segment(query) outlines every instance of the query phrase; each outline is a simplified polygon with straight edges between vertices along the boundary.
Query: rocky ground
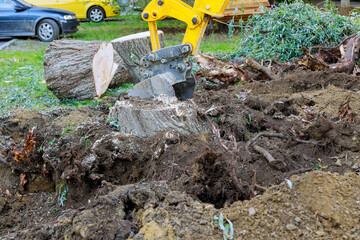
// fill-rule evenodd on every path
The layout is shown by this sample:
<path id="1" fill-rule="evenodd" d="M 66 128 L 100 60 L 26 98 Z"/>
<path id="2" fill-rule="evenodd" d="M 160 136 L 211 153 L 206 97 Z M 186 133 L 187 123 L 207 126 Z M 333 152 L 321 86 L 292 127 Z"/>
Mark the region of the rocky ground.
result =
<path id="1" fill-rule="evenodd" d="M 110 107 L 117 101 L 128 101 L 139 106 L 153 104 L 162 104 L 161 100 L 151 102 L 132 99 L 122 96 L 109 98 L 96 107 L 89 106 L 76 109 L 61 109 L 54 112 L 38 112 L 26 110 L 16 110 L 10 118 L 0 119 L 0 154 L 4 159 L 0 164 L 0 239 L 224 239 L 231 239 L 231 235 L 226 235 L 214 218 L 223 215 L 233 226 L 233 239 L 360 239 L 360 154 L 359 110 L 360 106 L 359 77 L 340 73 L 317 72 L 298 70 L 290 73 L 276 81 L 255 81 L 232 85 L 222 84 L 218 85 L 198 80 L 199 84 L 193 100 L 184 103 L 196 113 L 195 122 L 200 126 L 197 131 L 186 132 L 168 128 L 146 138 L 122 133 L 122 123 L 111 119 Z M 189 119 L 184 118 L 181 122 L 188 123 Z"/>

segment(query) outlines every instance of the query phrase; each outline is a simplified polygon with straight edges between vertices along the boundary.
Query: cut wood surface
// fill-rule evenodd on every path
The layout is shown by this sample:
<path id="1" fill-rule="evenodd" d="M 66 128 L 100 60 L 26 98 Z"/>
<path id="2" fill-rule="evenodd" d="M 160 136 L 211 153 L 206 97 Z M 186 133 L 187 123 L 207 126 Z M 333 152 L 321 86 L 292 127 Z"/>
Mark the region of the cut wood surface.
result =
<path id="1" fill-rule="evenodd" d="M 90 41 L 82 41 L 65 39 L 52 42 L 46 50 L 44 58 L 44 68 L 45 80 L 49 89 L 60 99 L 64 98 L 82 100 L 97 98 L 101 97 L 109 87 L 115 88 L 125 83 L 136 83 L 140 81 L 140 71 L 139 64 L 141 57 L 151 52 L 151 44 L 149 32 L 143 32 L 113 40 L 112 42 Z M 164 48 L 164 39 L 163 32 L 159 31 L 160 45 Z"/>

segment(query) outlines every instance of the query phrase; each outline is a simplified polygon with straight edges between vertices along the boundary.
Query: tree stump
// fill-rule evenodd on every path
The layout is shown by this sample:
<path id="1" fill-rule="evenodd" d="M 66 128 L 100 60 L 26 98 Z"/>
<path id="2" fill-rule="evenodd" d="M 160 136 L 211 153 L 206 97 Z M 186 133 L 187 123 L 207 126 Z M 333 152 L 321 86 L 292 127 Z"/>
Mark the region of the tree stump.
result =
<path id="1" fill-rule="evenodd" d="M 110 121 L 117 127 L 121 134 L 137 136 L 142 138 L 151 137 L 162 131 L 173 129 L 182 134 L 200 133 L 202 131 L 207 130 L 202 122 L 198 118 L 197 110 L 192 107 L 189 103 L 179 101 L 174 97 L 163 96 L 154 100 L 149 100 L 133 98 L 128 100 L 117 101 L 115 105 L 111 110 L 109 116 Z"/>
<path id="2" fill-rule="evenodd" d="M 67 98 L 68 99 L 85 100 L 101 97 L 109 87 L 115 88 L 125 83 L 136 83 L 140 81 L 140 75 L 139 62 L 142 56 L 151 53 L 151 44 L 149 31 L 116 39 L 112 42 L 91 41 L 63 40 L 53 41 L 46 50 L 44 58 L 44 74 L 48 89 L 52 91 L 59 99 Z M 163 32 L 159 31 L 159 36 L 161 40 L 161 46 L 164 47 L 164 41 Z"/>

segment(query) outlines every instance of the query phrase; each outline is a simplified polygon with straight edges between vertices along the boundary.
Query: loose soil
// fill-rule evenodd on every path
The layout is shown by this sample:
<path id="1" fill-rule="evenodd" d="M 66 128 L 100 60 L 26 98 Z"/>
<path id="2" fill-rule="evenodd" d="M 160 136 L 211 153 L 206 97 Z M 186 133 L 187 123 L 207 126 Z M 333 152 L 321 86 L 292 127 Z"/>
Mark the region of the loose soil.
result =
<path id="1" fill-rule="evenodd" d="M 221 214 L 233 223 L 234 239 L 360 239 L 360 158 L 359 154 L 360 146 L 359 114 L 360 106 L 359 77 L 336 73 L 299 71 L 287 74 L 278 81 L 247 82 L 240 85 L 215 85 L 199 81 L 199 87 L 189 105 L 198 111 L 198 120 L 209 125 L 199 133 L 181 134 L 174 129 L 167 129 L 157 133 L 155 137 L 141 138 L 120 134 L 118 129 L 122 125 L 108 120 L 109 105 L 114 105 L 116 98 L 105 99 L 99 106 L 60 110 L 42 113 L 23 110 L 14 111 L 11 117 L 0 119 L 0 154 L 9 164 L 0 161 L 0 239 L 223 239 L 223 232 L 213 217 Z M 270 163 L 257 149 L 262 148 L 275 159 Z"/>

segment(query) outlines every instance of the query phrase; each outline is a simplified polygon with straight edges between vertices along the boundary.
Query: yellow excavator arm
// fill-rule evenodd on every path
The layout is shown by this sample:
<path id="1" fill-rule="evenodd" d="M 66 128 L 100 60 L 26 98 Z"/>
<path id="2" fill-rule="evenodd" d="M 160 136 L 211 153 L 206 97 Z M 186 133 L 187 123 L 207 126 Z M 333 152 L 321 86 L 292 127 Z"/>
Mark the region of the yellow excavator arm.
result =
<path id="1" fill-rule="evenodd" d="M 151 53 L 143 57 L 140 62 L 142 81 L 134 86 L 131 90 L 128 95 L 143 98 L 155 98 L 163 94 L 171 96 L 175 96 L 180 100 L 184 100 L 192 98 L 195 87 L 195 78 L 191 72 L 192 65 L 187 56 L 196 54 L 211 16 L 218 17 L 222 15 L 230 0 L 195 0 L 194 7 L 192 7 L 179 0 L 152 0 L 144 10 L 142 14 L 142 19 L 148 22 L 151 39 L 152 49 Z M 161 48 L 160 47 L 156 21 L 164 19 L 168 16 L 185 22 L 187 26 L 183 42 L 182 44 Z"/>
<path id="2" fill-rule="evenodd" d="M 192 54 L 196 53 L 200 45 L 206 28 L 210 18 L 210 16 L 215 17 L 221 17 L 230 0 L 196 0 L 193 7 L 191 7 L 185 3 L 179 0 L 153 0 L 147 5 L 142 14 L 143 20 L 148 21 L 153 51 L 158 50 L 160 47 L 157 31 L 157 26 L 156 21 L 161 20 L 167 17 L 171 17 L 187 23 L 187 27 L 183 42 L 183 44 L 190 44 L 192 48 Z"/>

